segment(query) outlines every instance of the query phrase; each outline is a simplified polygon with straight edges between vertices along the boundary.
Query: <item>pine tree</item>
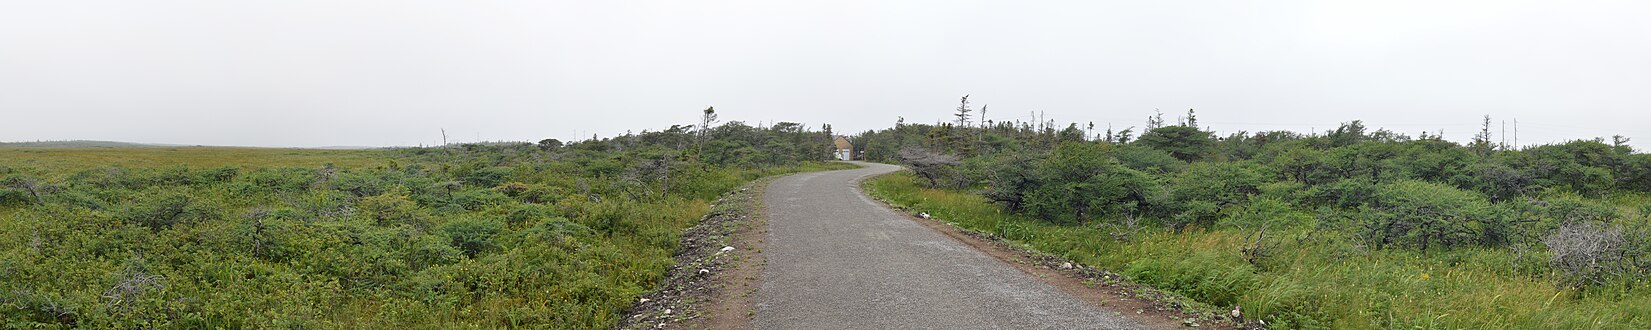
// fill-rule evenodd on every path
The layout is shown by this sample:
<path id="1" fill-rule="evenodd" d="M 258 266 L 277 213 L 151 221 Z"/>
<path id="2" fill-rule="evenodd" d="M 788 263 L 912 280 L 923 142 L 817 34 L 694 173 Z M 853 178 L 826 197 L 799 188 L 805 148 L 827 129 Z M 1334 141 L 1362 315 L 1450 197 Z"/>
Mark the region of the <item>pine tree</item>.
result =
<path id="1" fill-rule="evenodd" d="M 1491 153 L 1493 146 L 1491 142 L 1491 118 L 1488 114 L 1483 117 L 1483 122 L 1481 131 L 1474 136 L 1471 146 L 1473 150 L 1477 152 L 1481 156 L 1487 156 Z"/>

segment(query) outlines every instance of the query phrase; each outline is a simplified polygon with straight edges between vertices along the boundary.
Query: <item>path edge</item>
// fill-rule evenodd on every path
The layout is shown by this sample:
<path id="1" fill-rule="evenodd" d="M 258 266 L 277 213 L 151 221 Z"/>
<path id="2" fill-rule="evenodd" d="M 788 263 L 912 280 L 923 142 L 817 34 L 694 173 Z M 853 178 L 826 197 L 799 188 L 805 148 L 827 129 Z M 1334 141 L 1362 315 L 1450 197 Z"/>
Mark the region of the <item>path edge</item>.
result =
<path id="1" fill-rule="evenodd" d="M 908 169 L 862 177 L 856 184 L 858 191 L 887 209 L 909 220 L 942 234 L 1027 274 L 1099 309 L 1113 312 L 1147 327 L 1162 329 L 1185 328 L 1216 329 L 1267 329 L 1263 325 L 1253 321 L 1239 324 L 1212 306 L 1194 301 L 1176 294 L 1133 282 L 1126 276 L 1103 269 L 1085 265 L 1009 241 L 991 234 L 960 227 L 936 218 L 925 218 L 915 215 L 920 211 L 896 204 L 872 193 L 868 183 L 879 177 L 900 174 Z"/>

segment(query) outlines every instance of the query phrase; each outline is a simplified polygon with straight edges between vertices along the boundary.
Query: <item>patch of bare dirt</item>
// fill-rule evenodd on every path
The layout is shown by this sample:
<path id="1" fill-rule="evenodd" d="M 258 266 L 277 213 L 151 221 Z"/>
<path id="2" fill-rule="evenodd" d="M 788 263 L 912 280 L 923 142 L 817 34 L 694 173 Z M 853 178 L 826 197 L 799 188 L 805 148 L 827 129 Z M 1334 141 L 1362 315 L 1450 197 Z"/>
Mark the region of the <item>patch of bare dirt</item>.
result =
<path id="1" fill-rule="evenodd" d="M 736 247 L 726 271 L 717 275 L 713 280 L 717 286 L 708 304 L 709 315 L 698 322 L 689 322 L 687 328 L 696 329 L 751 329 L 757 300 L 756 294 L 761 285 L 761 277 L 766 261 L 761 252 L 766 243 L 767 229 L 766 212 L 758 202 L 758 207 L 751 218 L 742 222 L 734 234 L 731 245 Z M 762 194 L 759 190 L 755 195 L 760 199 Z"/>
<path id="2" fill-rule="evenodd" d="M 675 259 L 675 266 L 668 269 L 666 278 L 655 291 L 643 295 L 625 314 L 615 329 L 749 329 L 754 310 L 756 290 L 760 285 L 763 262 L 760 252 L 766 232 L 761 203 L 762 189 L 775 178 L 767 178 L 750 183 L 716 201 L 711 211 L 696 225 L 683 232 Z"/>

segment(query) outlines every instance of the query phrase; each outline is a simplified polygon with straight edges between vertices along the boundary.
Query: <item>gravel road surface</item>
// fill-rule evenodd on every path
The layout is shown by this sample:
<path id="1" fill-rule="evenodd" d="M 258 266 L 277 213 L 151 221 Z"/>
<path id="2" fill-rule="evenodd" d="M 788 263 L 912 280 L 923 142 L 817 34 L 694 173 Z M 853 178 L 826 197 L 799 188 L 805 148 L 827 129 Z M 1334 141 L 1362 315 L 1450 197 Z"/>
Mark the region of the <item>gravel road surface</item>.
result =
<path id="1" fill-rule="evenodd" d="M 1142 327 L 1111 311 L 1103 310 L 1067 294 L 1000 261 L 901 216 L 862 194 L 857 183 L 865 177 L 899 170 L 893 165 L 861 163 L 862 169 L 797 174 L 777 180 L 768 187 L 764 198 L 769 214 L 769 232 L 765 254 L 767 261 L 757 299 L 755 322 L 756 329 L 1136 329 Z"/>

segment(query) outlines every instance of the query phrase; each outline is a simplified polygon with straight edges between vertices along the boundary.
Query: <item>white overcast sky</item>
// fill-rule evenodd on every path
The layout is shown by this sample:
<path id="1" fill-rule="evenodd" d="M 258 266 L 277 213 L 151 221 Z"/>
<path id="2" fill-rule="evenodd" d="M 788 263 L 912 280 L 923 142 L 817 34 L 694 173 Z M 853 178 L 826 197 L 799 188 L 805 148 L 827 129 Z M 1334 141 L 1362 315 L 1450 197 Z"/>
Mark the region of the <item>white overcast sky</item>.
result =
<path id="1" fill-rule="evenodd" d="M 1198 109 L 1200 124 L 1224 133 L 1242 130 L 1325 130 L 1352 119 L 1410 134 L 1443 130 L 1448 138 L 1465 141 L 1488 113 L 1498 122 L 1518 118 L 1522 144 L 1626 134 L 1644 151 L 1651 143 L 1651 1 L 472 1 L 0 0 L 0 141 L 87 139 L 157 143 L 262 146 L 379 146 L 433 144 L 445 128 L 453 141 L 568 139 L 693 123 L 700 109 L 715 105 L 724 121 L 830 123 L 843 132 L 888 127 L 901 115 L 911 122 L 932 122 L 948 116 L 960 95 L 973 94 L 976 105 L 989 104 L 989 119 L 1025 119 L 1035 110 L 1056 121 L 1139 126 L 1156 107 L 1172 118 L 1190 108 Z"/>

